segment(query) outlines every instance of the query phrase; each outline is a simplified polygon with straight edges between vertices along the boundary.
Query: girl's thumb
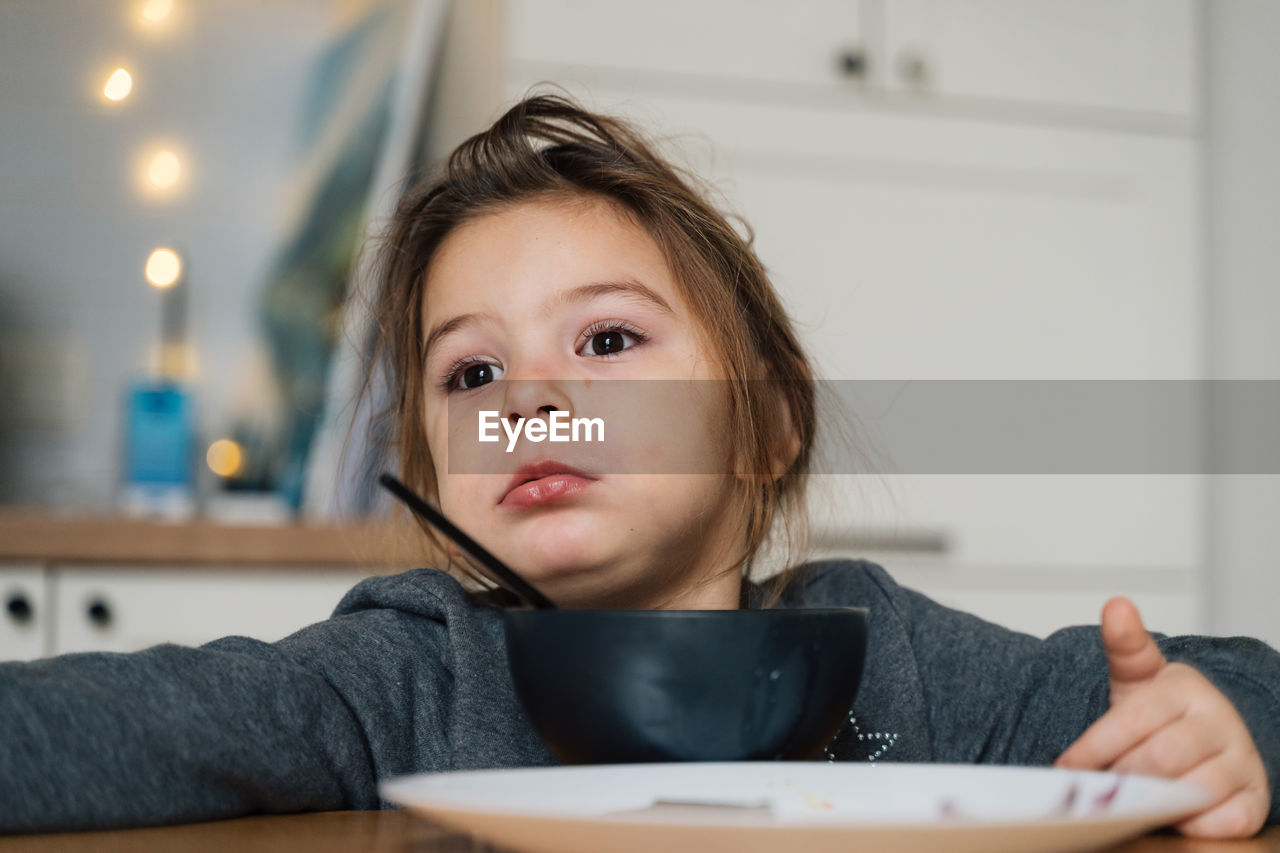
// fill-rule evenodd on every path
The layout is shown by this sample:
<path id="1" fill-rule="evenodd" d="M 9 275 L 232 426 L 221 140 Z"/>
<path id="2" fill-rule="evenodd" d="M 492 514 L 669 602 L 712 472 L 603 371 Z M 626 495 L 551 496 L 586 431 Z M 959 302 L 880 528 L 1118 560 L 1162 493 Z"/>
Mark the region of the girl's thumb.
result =
<path id="1" fill-rule="evenodd" d="M 1152 637 L 1144 627 L 1138 610 L 1128 598 L 1118 597 L 1108 601 L 1102 610 L 1101 623 L 1102 640 L 1108 661 L 1113 697 L 1117 689 L 1143 682 L 1155 676 L 1166 665 L 1166 660 Z"/>

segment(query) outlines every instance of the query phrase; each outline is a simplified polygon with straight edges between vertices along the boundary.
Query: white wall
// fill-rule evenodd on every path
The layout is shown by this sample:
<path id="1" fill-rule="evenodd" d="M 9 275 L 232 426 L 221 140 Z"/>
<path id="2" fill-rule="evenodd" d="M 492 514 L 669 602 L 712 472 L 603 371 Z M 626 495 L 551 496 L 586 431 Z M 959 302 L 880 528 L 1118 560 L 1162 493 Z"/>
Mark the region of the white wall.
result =
<path id="1" fill-rule="evenodd" d="M 1280 76 L 1280 4 L 1270 0 L 1212 0 L 1206 3 L 1207 213 L 1210 373 L 1213 378 L 1280 380 L 1280 101 L 1275 88 Z M 1234 475 L 1210 477 L 1208 580 L 1209 624 L 1214 633 L 1255 635 L 1280 648 L 1280 475 Z"/>

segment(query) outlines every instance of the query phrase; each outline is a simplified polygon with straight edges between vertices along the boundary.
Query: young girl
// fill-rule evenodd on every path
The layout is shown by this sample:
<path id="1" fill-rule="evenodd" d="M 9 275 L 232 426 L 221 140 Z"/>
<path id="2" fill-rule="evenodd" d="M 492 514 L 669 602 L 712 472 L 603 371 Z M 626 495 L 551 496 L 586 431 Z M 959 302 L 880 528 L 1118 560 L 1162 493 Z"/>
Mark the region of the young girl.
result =
<path id="1" fill-rule="evenodd" d="M 526 99 L 456 151 L 441 178 L 405 197 L 388 233 L 377 309 L 384 368 L 393 385 L 392 428 L 401 477 L 563 606 L 651 608 L 869 606 L 870 651 L 856 704 L 827 751 L 827 759 L 1032 764 L 1146 773 L 1195 782 L 1213 793 L 1213 805 L 1179 826 L 1189 836 L 1243 837 L 1280 818 L 1280 654 L 1250 639 L 1152 638 L 1127 600 L 1110 601 L 1097 628 L 1068 628 L 1043 640 L 1001 629 L 897 586 L 882 568 L 862 560 L 800 565 L 761 585 L 744 579 L 745 569 L 771 529 L 797 522 L 815 431 L 813 379 L 793 332 L 750 245 L 630 128 L 558 97 Z M 522 714 L 507 672 L 501 619 L 490 593 L 470 592 L 450 573 L 421 569 L 359 583 L 329 619 L 272 644 L 232 636 L 196 649 L 164 645 L 134 654 L 84 654 L 0 667 L 0 830 L 25 831 L 193 821 L 251 813 L 379 807 L 378 780 L 411 772 L 556 763 Z M 627 419 L 609 421 L 611 454 L 582 445 L 518 444 L 508 470 L 486 467 L 480 444 L 460 440 L 486 410 L 513 426 L 580 410 L 597 380 L 668 380 L 681 412 L 637 403 Z M 691 457 L 705 461 L 718 476 L 680 468 Z"/>

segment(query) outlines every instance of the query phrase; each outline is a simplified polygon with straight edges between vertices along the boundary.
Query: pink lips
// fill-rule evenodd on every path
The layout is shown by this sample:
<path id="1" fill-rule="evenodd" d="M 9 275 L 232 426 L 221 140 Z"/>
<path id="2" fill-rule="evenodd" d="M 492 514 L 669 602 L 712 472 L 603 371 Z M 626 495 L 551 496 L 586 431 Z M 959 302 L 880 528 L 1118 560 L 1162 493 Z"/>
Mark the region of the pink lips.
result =
<path id="1" fill-rule="evenodd" d="M 515 473 L 498 505 L 514 509 L 530 508 L 568 499 L 582 492 L 596 479 L 563 463 L 549 461 L 520 467 Z"/>

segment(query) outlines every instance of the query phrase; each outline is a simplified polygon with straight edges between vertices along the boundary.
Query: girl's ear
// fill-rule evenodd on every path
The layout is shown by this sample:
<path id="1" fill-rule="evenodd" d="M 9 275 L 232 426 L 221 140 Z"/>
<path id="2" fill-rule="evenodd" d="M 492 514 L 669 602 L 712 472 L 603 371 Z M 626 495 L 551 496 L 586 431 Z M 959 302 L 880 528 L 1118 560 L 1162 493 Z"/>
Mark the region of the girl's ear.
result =
<path id="1" fill-rule="evenodd" d="M 774 411 L 777 422 L 773 426 L 776 438 L 773 444 L 769 471 L 772 481 L 780 480 L 791 468 L 801 451 L 801 440 L 788 401 L 779 384 L 775 383 L 772 393 L 775 401 Z"/>
<path id="2" fill-rule="evenodd" d="M 771 382 L 769 391 L 765 399 L 770 420 L 766 425 L 769 442 L 767 456 L 758 467 L 753 460 L 739 460 L 735 467 L 735 476 L 739 479 L 762 485 L 777 481 L 790 470 L 801 450 L 801 440 L 792 415 L 791 408 L 779 383 Z"/>

